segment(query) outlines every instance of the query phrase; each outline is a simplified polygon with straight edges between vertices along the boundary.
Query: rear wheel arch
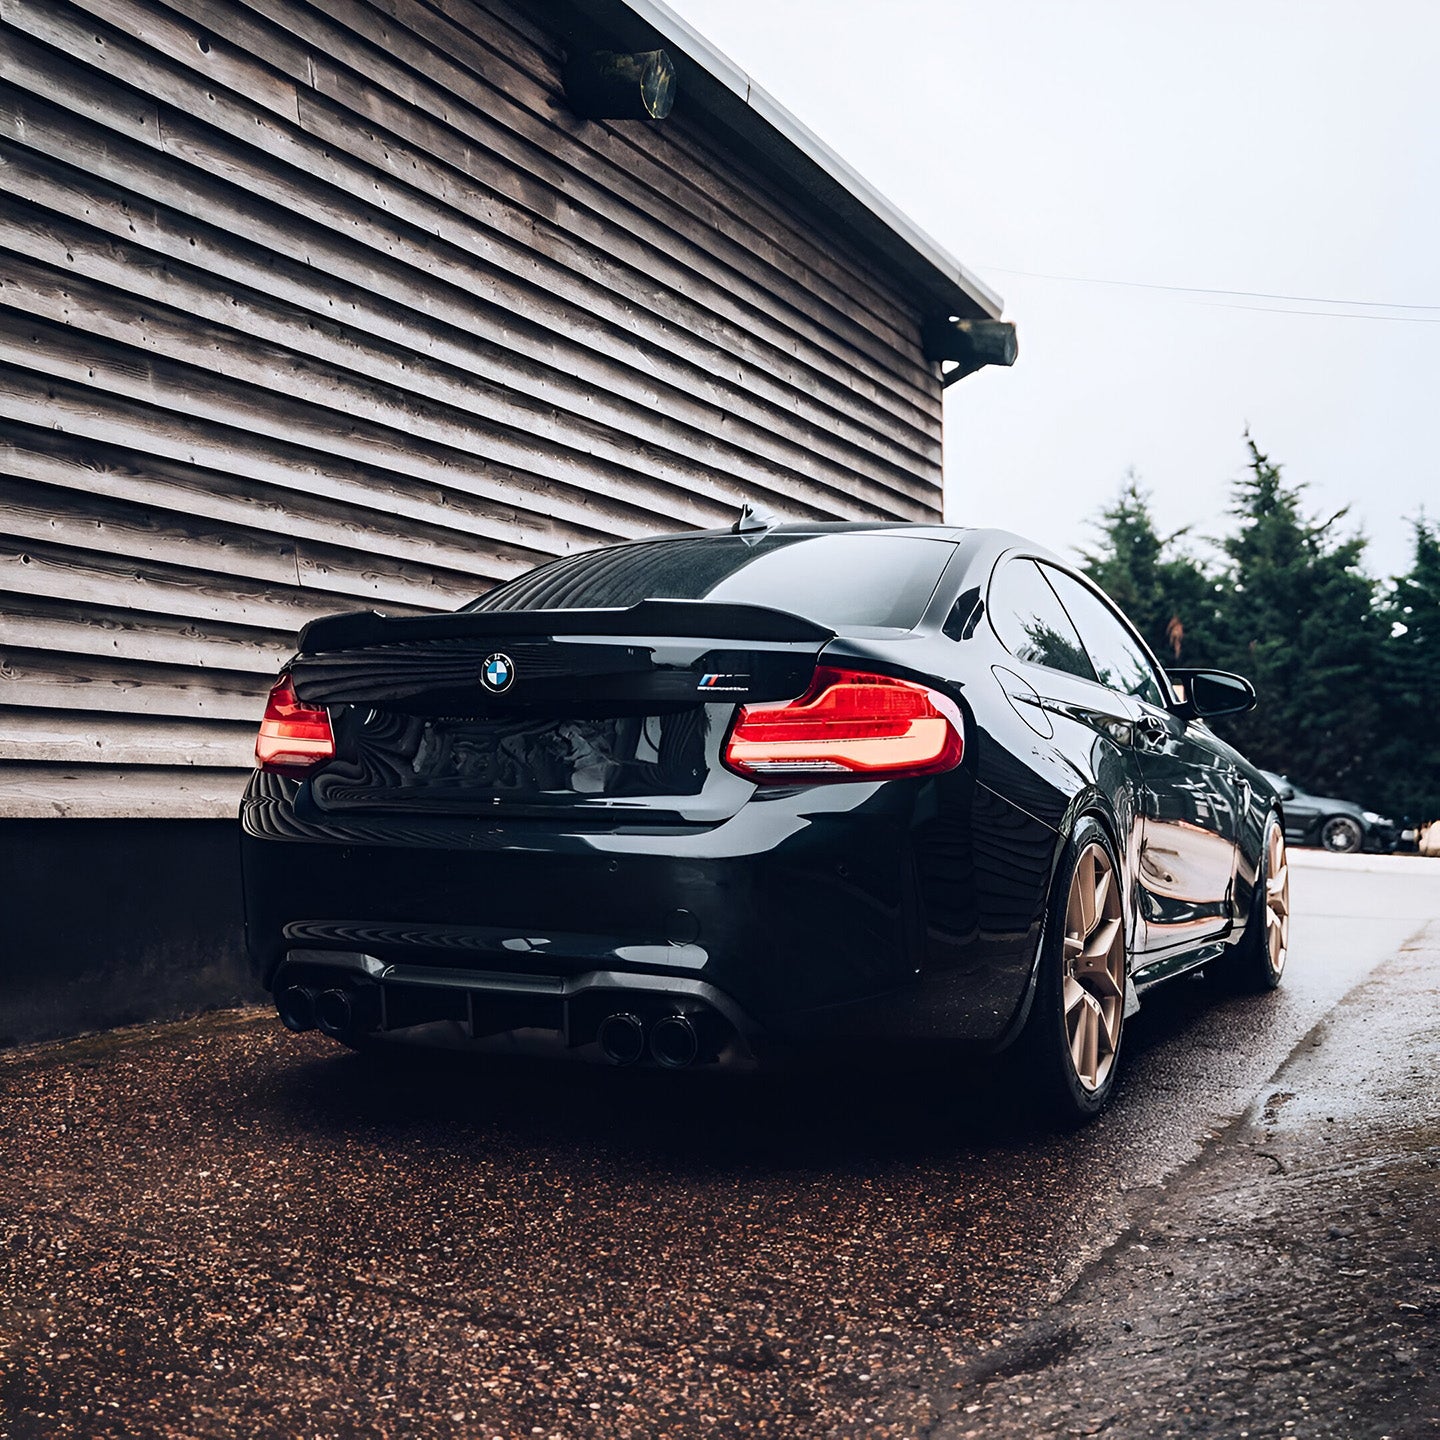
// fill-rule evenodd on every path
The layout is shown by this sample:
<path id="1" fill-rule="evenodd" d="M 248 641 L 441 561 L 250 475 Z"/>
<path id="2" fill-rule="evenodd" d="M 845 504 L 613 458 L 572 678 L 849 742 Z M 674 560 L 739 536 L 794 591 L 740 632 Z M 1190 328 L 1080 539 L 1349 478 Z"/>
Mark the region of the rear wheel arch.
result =
<path id="1" fill-rule="evenodd" d="M 1093 795 L 1088 805 L 1082 804 L 1069 812 L 1063 825 L 1056 833 L 1043 904 L 1043 912 L 1035 943 L 1029 958 L 1028 977 L 1024 996 L 1001 1039 L 994 1043 L 996 1049 L 1006 1049 L 1019 1039 L 1029 1019 L 1046 938 L 1052 926 L 1055 903 L 1055 888 L 1065 870 L 1068 853 L 1080 828 L 1088 821 L 1093 821 L 1100 827 L 1109 843 L 1122 878 L 1125 874 L 1124 851 L 1118 840 L 1118 826 L 1113 815 L 1096 803 Z M 1133 909 L 1128 886 L 1124 894 L 1126 947 L 1133 945 Z"/>
<path id="2" fill-rule="evenodd" d="M 1087 819 L 1094 819 L 1104 829 L 1111 844 L 1119 851 L 1121 846 L 1119 820 L 1103 791 L 1092 782 L 1076 792 L 1068 806 L 1057 836 L 1057 862 L 1066 845 L 1077 829 Z"/>
<path id="3" fill-rule="evenodd" d="M 1067 846 L 1085 820 L 1094 820 L 1105 833 L 1123 880 L 1127 881 L 1125 889 L 1127 944 L 1133 939 L 1133 908 L 1130 903 L 1133 898 L 1128 884 L 1129 852 L 1122 839 L 1122 828 L 1113 808 L 1104 802 L 1100 791 L 1088 794 L 1069 819 L 1068 827 L 1062 834 L 1051 879 L 1052 888 Z"/>
<path id="4" fill-rule="evenodd" d="M 1123 891 L 1123 874 L 1113 824 L 1102 811 L 1083 809 L 1073 818 L 1059 845 L 1057 865 L 1051 881 L 1024 1024 L 1014 1047 L 1016 1075 L 1044 1116 L 1067 1126 L 1082 1123 L 1103 1110 L 1115 1083 L 1122 1036 L 1132 937 Z M 1070 967 L 1089 953 L 1085 937 L 1101 935 L 1100 921 L 1119 921 L 1119 931 L 1105 947 L 1109 977 L 1105 982 L 1103 1027 L 1105 1060 L 1098 1072 L 1085 1073 L 1074 1051 L 1069 993 L 1079 979 L 1087 990 L 1094 988 L 1078 967 L 1070 979 Z M 1093 882 L 1096 859 L 1109 871 L 1105 916 L 1096 911 L 1094 926 L 1087 917 L 1072 941 L 1069 917 L 1077 887 Z"/>
<path id="5" fill-rule="evenodd" d="M 1121 864 L 1123 857 L 1123 848 L 1119 834 L 1119 825 L 1113 813 L 1097 808 L 1086 809 L 1079 818 L 1084 819 L 1093 819 L 1100 825 L 1114 850 L 1116 862 Z"/>
<path id="6" fill-rule="evenodd" d="M 1123 873 L 1125 854 L 1118 838 L 1119 828 L 1114 814 L 1098 803 L 1095 795 L 1079 797 L 1079 801 L 1067 814 L 1064 822 L 1057 832 L 1046 889 L 1044 917 L 1030 961 L 1032 988 L 1045 941 L 1045 932 L 1050 923 L 1055 887 L 1064 869 L 1068 852 L 1080 828 L 1088 821 L 1093 821 L 1101 828 L 1112 849 L 1116 861 Z M 1130 928 L 1127 923 L 1127 942 L 1130 936 Z"/>

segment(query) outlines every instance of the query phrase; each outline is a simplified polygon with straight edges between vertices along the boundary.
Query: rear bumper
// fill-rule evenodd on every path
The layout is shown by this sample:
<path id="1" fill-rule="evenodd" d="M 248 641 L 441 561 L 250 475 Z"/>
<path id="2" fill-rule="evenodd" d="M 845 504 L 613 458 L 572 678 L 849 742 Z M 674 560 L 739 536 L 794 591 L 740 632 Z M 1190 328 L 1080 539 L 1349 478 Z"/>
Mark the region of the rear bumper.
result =
<path id="1" fill-rule="evenodd" d="M 641 1009 L 692 1001 L 717 1014 L 746 1045 L 918 1035 L 989 1042 L 1005 1027 L 1028 980 L 1028 960 L 1010 940 L 988 955 L 981 966 L 927 965 L 935 940 L 927 934 L 925 837 L 933 826 L 938 796 L 928 782 L 835 786 L 760 794 L 725 822 L 704 828 L 565 830 L 554 822 L 398 819 L 334 823 L 296 817 L 293 781 L 257 774 L 242 805 L 242 853 L 249 952 L 262 984 L 319 986 L 326 964 L 379 988 L 389 1029 L 441 1018 L 467 1021 L 478 1033 L 540 1026 L 583 1045 L 612 1001 Z M 946 799 L 953 824 L 969 825 L 969 784 L 956 776 Z M 986 994 L 986 1004 L 970 1004 L 956 989 L 963 972 Z"/>
<path id="2" fill-rule="evenodd" d="M 794 1016 L 893 990 L 918 980 L 913 940 L 918 921 L 907 836 L 911 798 L 900 787 L 848 786 L 768 796 L 719 825 L 656 832 L 563 830 L 553 822 L 376 821 L 364 826 L 298 820 L 289 800 L 295 782 L 258 775 L 243 808 L 243 863 L 249 949 L 261 981 L 270 988 L 291 951 L 361 953 L 381 963 L 436 974 L 453 969 L 561 982 L 597 972 L 701 981 L 724 994 L 759 1027 L 785 1030 Z"/>
<path id="3" fill-rule="evenodd" d="M 359 1030 L 387 1032 L 442 1020 L 461 1023 L 472 1038 L 519 1030 L 550 1030 L 568 1049 L 594 1043 L 606 1018 L 618 1014 L 633 1016 L 645 1034 L 664 1016 L 685 1015 L 701 1035 L 702 1059 L 717 1059 L 724 1052 L 753 1059 L 766 1042 L 764 1029 L 721 990 L 697 978 L 607 970 L 553 976 L 388 962 L 358 951 L 290 950 L 275 977 L 275 991 L 285 1014 L 285 997 L 301 989 L 312 1007 L 317 997 L 338 987 L 352 997 Z"/>

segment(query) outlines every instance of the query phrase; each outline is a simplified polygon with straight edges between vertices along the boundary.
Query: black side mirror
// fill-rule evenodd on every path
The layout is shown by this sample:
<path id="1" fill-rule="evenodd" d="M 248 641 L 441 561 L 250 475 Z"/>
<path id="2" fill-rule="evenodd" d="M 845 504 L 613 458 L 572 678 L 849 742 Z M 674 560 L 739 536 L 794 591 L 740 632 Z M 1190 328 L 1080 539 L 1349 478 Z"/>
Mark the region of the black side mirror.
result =
<path id="1" fill-rule="evenodd" d="M 1185 718 L 1204 718 L 1248 712 L 1256 703 L 1256 692 L 1249 681 L 1240 676 L 1224 671 L 1204 669 L 1176 669 L 1168 672 L 1181 697 L 1175 711 Z"/>

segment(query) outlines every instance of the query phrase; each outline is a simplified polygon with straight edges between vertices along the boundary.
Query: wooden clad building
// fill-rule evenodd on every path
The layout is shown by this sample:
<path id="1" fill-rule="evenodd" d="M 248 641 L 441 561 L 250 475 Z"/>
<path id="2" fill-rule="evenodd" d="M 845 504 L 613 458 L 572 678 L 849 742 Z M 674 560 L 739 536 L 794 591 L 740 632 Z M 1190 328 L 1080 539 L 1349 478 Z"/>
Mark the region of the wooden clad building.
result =
<path id="1" fill-rule="evenodd" d="M 130 821 L 126 854 L 197 843 L 195 823 L 233 817 L 263 695 L 304 620 L 339 609 L 447 609 L 536 562 L 618 538 L 728 523 L 747 499 L 791 517 L 934 519 L 941 504 L 941 354 L 977 366 L 967 322 L 995 322 L 1000 303 L 666 9 L 639 0 L 0 0 L 0 856 L 65 865 L 67 836 L 108 853 L 80 822 Z M 662 49 L 674 64 L 675 107 L 665 120 L 580 118 L 564 67 L 597 54 Z"/>

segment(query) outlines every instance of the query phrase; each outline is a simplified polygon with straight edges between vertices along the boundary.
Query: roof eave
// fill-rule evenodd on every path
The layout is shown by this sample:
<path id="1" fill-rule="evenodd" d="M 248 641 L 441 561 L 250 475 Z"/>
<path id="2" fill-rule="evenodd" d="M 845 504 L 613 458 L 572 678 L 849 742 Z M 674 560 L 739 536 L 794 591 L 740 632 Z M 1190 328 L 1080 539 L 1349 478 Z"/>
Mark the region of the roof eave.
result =
<path id="1" fill-rule="evenodd" d="M 661 0 L 540 0 L 566 30 L 592 28 L 627 50 L 665 48 L 677 66 L 678 106 L 721 132 L 742 155 L 834 221 L 860 250 L 898 280 L 928 314 L 966 319 L 999 319 L 1004 301 L 884 197 L 829 147 Z"/>

